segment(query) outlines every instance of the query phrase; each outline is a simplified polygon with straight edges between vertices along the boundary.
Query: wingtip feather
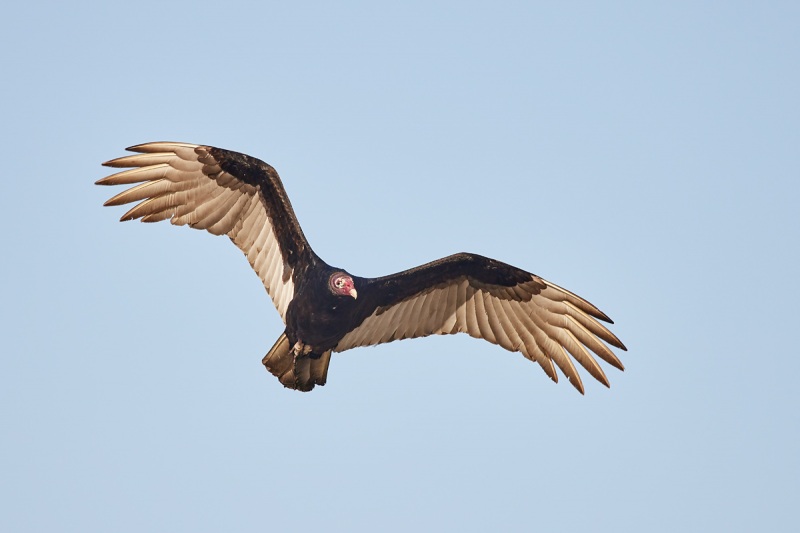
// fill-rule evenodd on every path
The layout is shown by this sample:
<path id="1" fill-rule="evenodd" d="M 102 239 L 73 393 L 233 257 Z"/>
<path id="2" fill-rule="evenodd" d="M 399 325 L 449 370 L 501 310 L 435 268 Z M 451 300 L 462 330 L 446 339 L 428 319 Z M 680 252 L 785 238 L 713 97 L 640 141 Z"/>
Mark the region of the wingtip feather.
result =
<path id="1" fill-rule="evenodd" d="M 141 153 L 146 153 L 146 147 L 151 144 L 155 144 L 153 143 L 143 143 L 135 145 L 129 146 L 124 149 L 127 151 Z"/>
<path id="2" fill-rule="evenodd" d="M 172 151 L 186 149 L 193 150 L 200 145 L 190 143 L 166 141 L 158 141 L 152 142 L 144 143 L 127 147 L 126 150 L 128 151 L 140 153 L 148 153 L 164 151 Z"/>
<path id="3" fill-rule="evenodd" d="M 575 388 L 580 394 L 585 396 L 585 392 L 584 387 L 580 379 L 576 379 L 574 380 L 569 378 L 569 375 L 567 378 L 568 380 Z"/>

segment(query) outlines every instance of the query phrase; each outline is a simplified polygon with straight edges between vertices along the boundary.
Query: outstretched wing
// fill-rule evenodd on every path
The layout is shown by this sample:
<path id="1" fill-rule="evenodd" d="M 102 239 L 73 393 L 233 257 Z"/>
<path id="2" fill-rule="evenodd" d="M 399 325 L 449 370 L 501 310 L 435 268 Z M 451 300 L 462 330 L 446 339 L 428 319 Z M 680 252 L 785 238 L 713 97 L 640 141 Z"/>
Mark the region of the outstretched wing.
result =
<path id="1" fill-rule="evenodd" d="M 605 343 L 626 351 L 623 343 L 600 322 L 613 322 L 596 307 L 578 296 L 537 276 L 501 262 L 473 254 L 456 254 L 416 268 L 381 278 L 357 280 L 358 296 L 354 328 L 341 338 L 334 350 L 339 352 L 359 346 L 374 345 L 400 339 L 422 337 L 434 334 L 466 333 L 473 337 L 484 339 L 511 351 L 519 351 L 527 358 L 537 362 L 552 380 L 558 382 L 554 362 L 580 392 L 584 393 L 583 384 L 571 358 L 576 360 L 594 377 L 605 385 L 610 386 L 604 372 L 590 351 L 621 371 L 624 366 Z"/>
<path id="2" fill-rule="evenodd" d="M 121 220 L 141 219 L 144 223 L 169 219 L 174 225 L 188 225 L 197 229 L 204 229 L 215 235 L 227 235 L 245 255 L 260 278 L 284 321 L 287 307 L 294 295 L 294 287 L 315 256 L 302 232 L 277 172 L 270 165 L 246 155 L 213 147 L 171 142 L 154 142 L 131 147 L 127 150 L 139 153 L 105 162 L 104 167 L 131 168 L 96 181 L 97 185 L 119 185 L 140 184 L 112 197 L 104 205 L 110 206 L 140 202 L 122 216 Z"/>

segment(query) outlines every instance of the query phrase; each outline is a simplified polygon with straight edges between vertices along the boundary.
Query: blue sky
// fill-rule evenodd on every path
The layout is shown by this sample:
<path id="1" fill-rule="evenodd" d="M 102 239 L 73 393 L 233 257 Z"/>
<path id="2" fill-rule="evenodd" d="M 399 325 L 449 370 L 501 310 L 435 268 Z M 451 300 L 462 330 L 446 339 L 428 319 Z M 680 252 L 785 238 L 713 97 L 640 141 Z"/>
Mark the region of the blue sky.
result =
<path id="1" fill-rule="evenodd" d="M 335 3 L 27 3 L 5 7 L 0 36 L 4 233 L 0 469 L 0 529 L 7 531 L 205 531 L 324 530 L 797 531 L 795 508 L 800 490 L 800 397 L 796 388 L 800 359 L 792 334 L 797 326 L 800 165 L 800 8 L 794 2 L 589 2 L 541 3 L 411 2 L 392 4 L 342 1 Z M 614 330 L 627 345 L 624 374 L 608 368 L 611 390 L 587 379 L 583 398 L 564 382 L 556 385 L 525 358 L 462 335 L 409 341 L 335 355 L 326 386 L 307 395 L 285 390 L 259 363 L 283 327 L 247 260 L 227 240 L 184 228 L 116 222 L 124 210 L 100 207 L 113 191 L 92 184 L 106 173 L 99 165 L 130 145 L 160 139 L 210 144 L 256 155 L 279 170 L 306 235 L 320 256 L 361 276 L 384 275 L 462 250 L 492 256 L 536 273 L 588 298 L 615 319 Z"/>

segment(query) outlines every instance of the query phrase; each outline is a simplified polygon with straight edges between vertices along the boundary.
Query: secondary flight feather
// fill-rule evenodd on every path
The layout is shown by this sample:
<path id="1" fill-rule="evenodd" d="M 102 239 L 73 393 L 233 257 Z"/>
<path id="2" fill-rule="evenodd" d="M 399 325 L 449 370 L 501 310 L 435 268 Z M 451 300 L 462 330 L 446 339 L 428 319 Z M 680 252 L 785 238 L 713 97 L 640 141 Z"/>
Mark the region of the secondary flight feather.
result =
<path id="1" fill-rule="evenodd" d="M 465 333 L 490 342 L 537 362 L 552 380 L 558 382 L 557 367 L 582 394 L 585 389 L 573 360 L 604 385 L 610 384 L 595 356 L 622 371 L 623 365 L 609 346 L 626 351 L 626 347 L 603 323 L 613 323 L 602 311 L 582 298 L 538 276 L 496 260 L 469 253 L 456 254 L 402 272 L 378 278 L 363 278 L 327 264 L 313 252 L 301 229 L 276 170 L 257 158 L 215 147 L 171 142 L 154 142 L 128 148 L 133 154 L 103 163 L 108 167 L 126 169 L 95 182 L 99 185 L 136 185 L 107 200 L 106 206 L 136 203 L 120 220 L 141 219 L 144 223 L 166 220 L 228 237 L 246 256 L 286 324 L 285 330 L 263 359 L 263 363 L 286 387 L 306 392 L 326 383 L 331 354 L 357 347 L 437 334 Z"/>

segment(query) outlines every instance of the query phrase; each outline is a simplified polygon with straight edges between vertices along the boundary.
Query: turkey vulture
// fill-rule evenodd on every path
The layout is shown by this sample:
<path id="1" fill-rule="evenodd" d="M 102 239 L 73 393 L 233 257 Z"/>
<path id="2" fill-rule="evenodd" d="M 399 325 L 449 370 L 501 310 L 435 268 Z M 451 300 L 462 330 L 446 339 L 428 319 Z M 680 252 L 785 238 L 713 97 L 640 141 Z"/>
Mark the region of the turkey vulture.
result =
<path id="1" fill-rule="evenodd" d="M 264 285 L 285 324 L 285 330 L 261 362 L 287 387 L 305 392 L 325 383 L 331 354 L 357 347 L 437 334 L 466 333 L 517 352 L 538 363 L 552 380 L 557 382 L 556 364 L 578 391 L 585 391 L 572 357 L 603 385 L 610 386 L 604 372 L 589 350 L 614 367 L 623 370 L 623 364 L 606 344 L 626 351 L 624 344 L 599 321 L 613 323 L 604 313 L 584 299 L 540 277 L 500 261 L 469 253 L 459 253 L 399 273 L 377 278 L 362 278 L 327 264 L 316 255 L 305 238 L 277 172 L 272 166 L 244 154 L 208 146 L 169 142 L 154 142 L 127 148 L 136 154 L 107 161 L 103 166 L 128 169 L 96 181 L 98 185 L 136 185 L 107 200 L 106 207 L 137 202 L 120 220 L 140 219 L 149 223 L 168 219 L 173 223 L 228 236 L 246 257 Z"/>

